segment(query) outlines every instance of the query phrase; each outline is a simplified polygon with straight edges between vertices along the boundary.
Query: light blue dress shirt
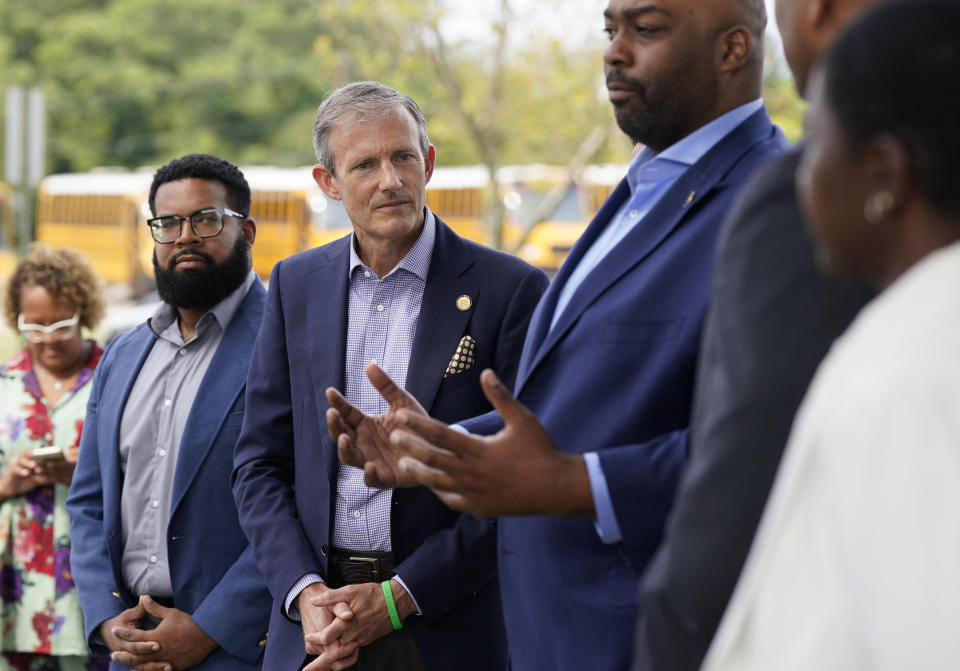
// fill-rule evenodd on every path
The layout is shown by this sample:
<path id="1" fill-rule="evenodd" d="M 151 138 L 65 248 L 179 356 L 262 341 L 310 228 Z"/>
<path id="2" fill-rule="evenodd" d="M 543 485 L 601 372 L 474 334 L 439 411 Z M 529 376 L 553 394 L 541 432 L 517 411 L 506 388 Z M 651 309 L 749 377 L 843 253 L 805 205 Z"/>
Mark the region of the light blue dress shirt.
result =
<path id="1" fill-rule="evenodd" d="M 645 146 L 632 160 L 626 177 L 631 194 L 579 262 L 560 292 L 551 323 L 552 329 L 585 279 L 636 225 L 640 224 L 657 202 L 683 174 L 721 140 L 749 117 L 764 107 L 762 100 L 758 99 L 730 111 L 708 123 L 657 155 Z M 615 513 L 606 480 L 597 452 L 588 452 L 584 454 L 597 516 L 595 524 L 599 536 L 604 543 L 610 544 L 622 541 L 622 535 Z"/>

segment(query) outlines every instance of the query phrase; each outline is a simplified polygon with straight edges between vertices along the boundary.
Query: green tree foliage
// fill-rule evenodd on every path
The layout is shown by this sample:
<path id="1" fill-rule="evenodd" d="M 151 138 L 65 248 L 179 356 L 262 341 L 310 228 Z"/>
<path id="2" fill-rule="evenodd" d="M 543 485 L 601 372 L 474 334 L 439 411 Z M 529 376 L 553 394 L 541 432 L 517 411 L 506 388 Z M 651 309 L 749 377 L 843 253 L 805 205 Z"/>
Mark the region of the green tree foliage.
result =
<path id="1" fill-rule="evenodd" d="M 216 153 L 242 164 L 304 165 L 313 161 L 310 134 L 315 107 L 330 88 L 358 79 L 378 79 L 410 94 L 423 105 L 441 165 L 476 164 L 567 163 L 599 129 L 607 132 L 602 142 L 590 142 L 590 162 L 627 161 L 631 146 L 615 129 L 603 86 L 599 15 L 596 44 L 576 49 L 546 35 L 518 41 L 509 0 L 499 0 L 490 25 L 477 26 L 476 37 L 451 42 L 441 29 L 452 5 L 451 0 L 23 0 L 0 0 L 0 90 L 11 84 L 43 87 L 48 101 L 48 171 L 82 171 L 99 165 L 152 166 L 193 150 Z M 801 108 L 788 77 L 775 71 L 767 79 L 768 102 L 777 119 L 793 137 L 799 134 Z"/>
<path id="2" fill-rule="evenodd" d="M 15 83 L 42 86 L 47 93 L 50 170 L 77 171 L 103 164 L 133 166 L 161 162 L 188 151 L 209 151 L 243 162 L 308 163 L 311 159 L 309 132 L 312 110 L 330 85 L 328 55 L 313 48 L 318 35 L 323 32 L 315 4 L 299 0 L 274 0 L 268 4 L 249 0 L 2 0 L 3 38 L 0 42 L 0 85 Z"/>
<path id="3" fill-rule="evenodd" d="M 804 128 L 803 121 L 807 103 L 797 93 L 793 79 L 786 67 L 768 51 L 766 60 L 763 84 L 763 97 L 769 113 L 772 119 L 783 131 L 790 140 L 795 142 L 801 138 Z"/>

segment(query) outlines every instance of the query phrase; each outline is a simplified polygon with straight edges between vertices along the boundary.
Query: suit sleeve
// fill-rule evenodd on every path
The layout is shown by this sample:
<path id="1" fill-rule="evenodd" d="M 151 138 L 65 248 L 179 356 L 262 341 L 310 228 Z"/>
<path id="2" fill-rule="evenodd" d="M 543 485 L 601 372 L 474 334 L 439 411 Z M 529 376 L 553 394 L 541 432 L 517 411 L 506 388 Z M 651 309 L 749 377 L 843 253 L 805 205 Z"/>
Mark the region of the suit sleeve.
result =
<path id="1" fill-rule="evenodd" d="M 499 431 L 504 428 L 504 423 L 497 410 L 492 410 L 482 415 L 458 422 L 456 422 L 470 433 L 480 435 L 491 435 Z"/>
<path id="2" fill-rule="evenodd" d="M 311 572 L 319 572 L 320 565 L 299 520 L 294 497 L 295 458 L 290 383 L 282 300 L 284 263 L 280 261 L 272 272 L 262 323 L 253 354 L 246 389 L 246 410 L 242 429 L 235 452 L 232 485 L 241 525 L 250 541 L 257 564 L 275 601 L 282 605 L 285 596 L 300 577 Z"/>
<path id="3" fill-rule="evenodd" d="M 688 429 L 681 429 L 643 443 L 611 447 L 598 451 L 598 455 L 613 506 L 615 516 L 621 532 L 623 547 L 632 564 L 641 570 L 659 544 L 663 534 L 663 524 L 669 513 L 680 476 L 686 462 Z"/>
<path id="4" fill-rule="evenodd" d="M 461 513 L 452 527 L 432 533 L 396 570 L 415 598 L 425 619 L 429 622 L 481 588 L 496 574 L 496 530 L 493 520 L 478 518 Z M 496 345 L 495 371 L 507 387 L 513 386 L 529 320 L 548 282 L 544 272 L 530 267 L 519 282 L 505 310 Z M 498 414 L 492 411 L 468 422 L 463 425 L 491 434 L 503 426 Z"/>
<path id="5" fill-rule="evenodd" d="M 108 654 L 109 650 L 92 639 L 104 621 L 118 615 L 126 609 L 125 603 L 119 596 L 122 592 L 115 580 L 104 531 L 103 485 L 98 446 L 99 424 L 99 408 L 102 391 L 109 377 L 113 359 L 113 349 L 108 347 L 94 376 L 82 434 L 78 460 L 66 503 L 70 519 L 71 552 L 70 564 L 84 618 L 85 633 L 91 652 L 100 655 Z"/>
<path id="6" fill-rule="evenodd" d="M 249 545 L 194 611 L 192 617 L 196 624 L 230 654 L 251 664 L 255 664 L 263 650 L 256 644 L 267 631 L 269 616 L 269 596 L 255 561 L 251 547 Z"/>

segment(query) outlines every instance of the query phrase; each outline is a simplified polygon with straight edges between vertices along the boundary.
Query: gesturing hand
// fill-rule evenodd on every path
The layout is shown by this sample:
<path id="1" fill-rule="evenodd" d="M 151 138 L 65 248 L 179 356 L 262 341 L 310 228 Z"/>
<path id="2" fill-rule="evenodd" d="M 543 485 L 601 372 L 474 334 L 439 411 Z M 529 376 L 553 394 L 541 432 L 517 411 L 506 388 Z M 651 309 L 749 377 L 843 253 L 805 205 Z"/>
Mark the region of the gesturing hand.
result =
<path id="1" fill-rule="evenodd" d="M 372 363 L 366 367 L 366 373 L 372 384 L 389 404 L 389 409 L 380 416 L 367 415 L 348 402 L 341 393 L 331 387 L 326 390 L 326 396 L 332 407 L 327 411 L 327 422 L 330 436 L 338 446 L 338 455 L 342 463 L 364 469 L 364 481 L 368 487 L 389 488 L 418 485 L 415 480 L 405 476 L 396 463 L 402 455 L 389 441 L 390 432 L 398 426 L 396 421 L 397 413 L 402 410 L 417 416 L 427 417 L 427 413 L 414 397 L 401 388 L 376 364 Z"/>
<path id="2" fill-rule="evenodd" d="M 593 518 L 595 514 L 586 466 L 582 456 L 568 454 L 557 450 L 551 438 L 533 414 L 515 399 L 489 368 L 481 374 L 483 392 L 504 421 L 504 429 L 491 436 L 465 435 L 423 415 L 405 410 L 399 412 L 396 422 L 401 427 L 391 432 L 391 444 L 405 455 L 397 461 L 404 481 L 412 480 L 433 490 L 441 500 L 451 508 L 484 517 L 507 515 L 546 515 L 562 517 Z"/>

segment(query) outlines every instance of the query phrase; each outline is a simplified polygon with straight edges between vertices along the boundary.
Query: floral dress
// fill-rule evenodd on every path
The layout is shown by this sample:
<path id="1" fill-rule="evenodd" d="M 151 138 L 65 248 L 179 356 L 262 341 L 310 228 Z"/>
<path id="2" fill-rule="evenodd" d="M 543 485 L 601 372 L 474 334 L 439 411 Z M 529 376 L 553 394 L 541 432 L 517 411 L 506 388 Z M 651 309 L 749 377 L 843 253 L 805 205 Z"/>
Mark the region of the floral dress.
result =
<path id="1" fill-rule="evenodd" d="M 0 671 L 83 671 L 106 668 L 106 660 L 91 660 L 88 654 L 81 611 L 70 570 L 69 518 L 64 508 L 68 487 L 53 483 L 0 502 Z M 103 351 L 94 343 L 90 355 L 75 384 L 52 409 L 47 407 L 33 369 L 29 350 L 24 350 L 0 367 L 0 473 L 20 454 L 40 446 L 78 446 L 93 372 Z"/>

